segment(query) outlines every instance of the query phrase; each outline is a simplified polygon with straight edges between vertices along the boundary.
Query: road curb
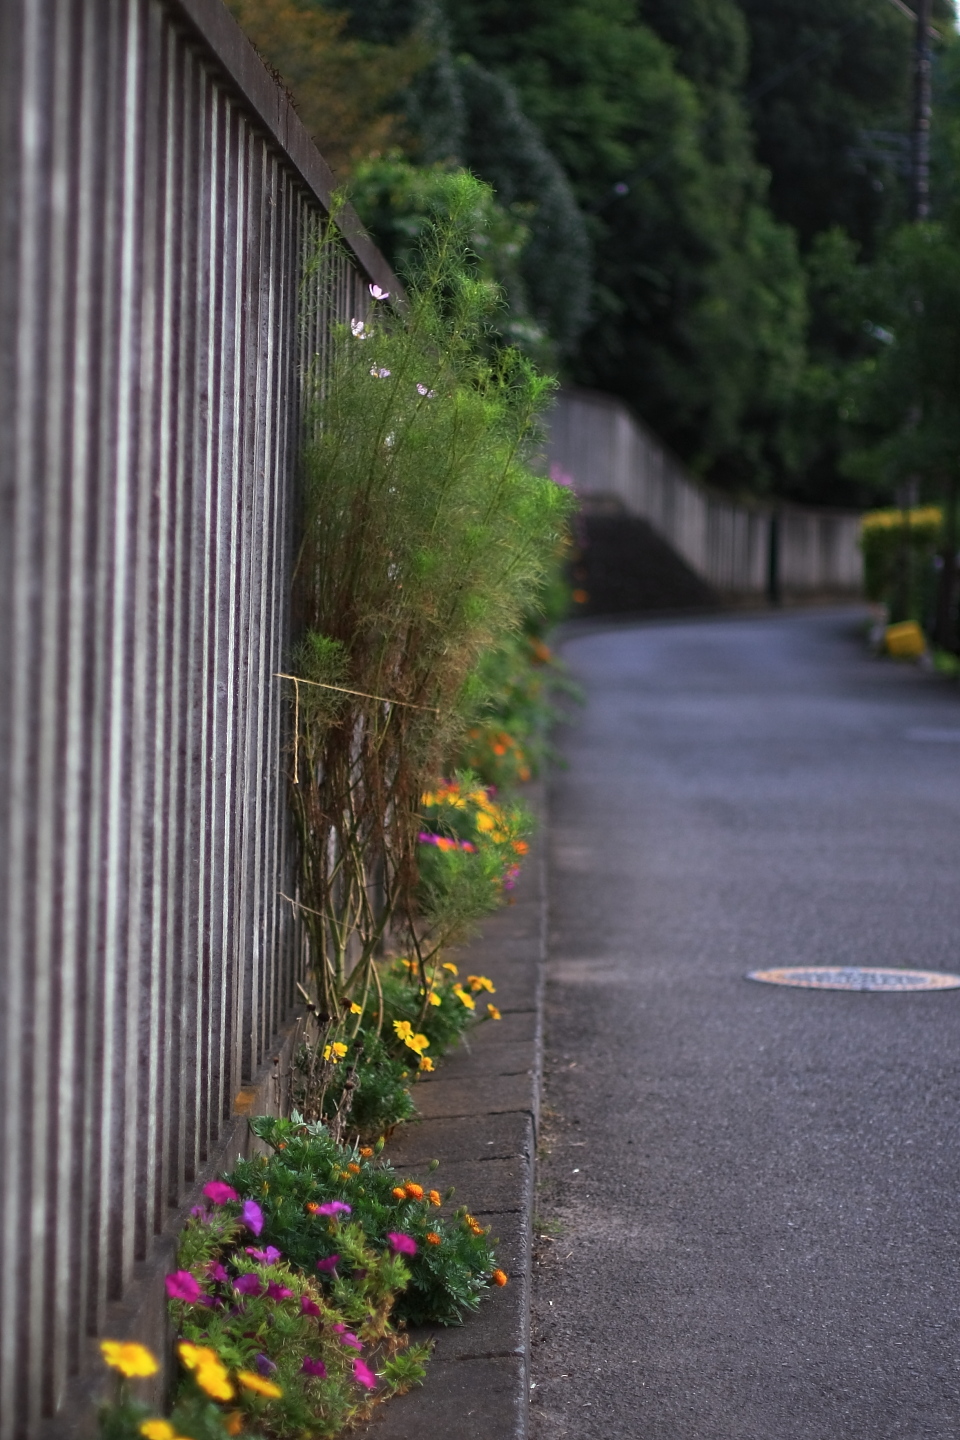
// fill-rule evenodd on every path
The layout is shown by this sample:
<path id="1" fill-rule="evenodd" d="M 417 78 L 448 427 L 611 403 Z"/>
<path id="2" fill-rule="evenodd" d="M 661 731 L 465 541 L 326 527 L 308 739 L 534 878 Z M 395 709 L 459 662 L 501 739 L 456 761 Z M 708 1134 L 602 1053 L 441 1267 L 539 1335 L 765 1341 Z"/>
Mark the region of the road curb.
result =
<path id="1" fill-rule="evenodd" d="M 523 798 L 537 816 L 538 828 L 512 904 L 489 919 L 480 937 L 455 957 L 462 973 L 483 973 L 493 980 L 502 1021 L 482 1023 L 466 1043 L 446 1057 L 436 1074 L 418 1083 L 414 1095 L 422 1118 L 401 1128 L 385 1152 L 404 1177 L 430 1181 L 431 1188 L 457 1187 L 451 1206 L 465 1203 L 498 1241 L 498 1257 L 511 1283 L 486 1295 L 478 1312 L 459 1327 L 422 1326 L 410 1332 L 414 1340 L 433 1339 L 436 1345 L 424 1385 L 378 1409 L 367 1430 L 370 1440 L 421 1440 L 424 1434 L 451 1434 L 459 1440 L 526 1440 L 529 1426 L 531 1261 L 535 1162 L 542 1076 L 546 925 L 546 789 L 538 781 Z M 433 1159 L 441 1161 L 437 1171 L 428 1170 Z"/>

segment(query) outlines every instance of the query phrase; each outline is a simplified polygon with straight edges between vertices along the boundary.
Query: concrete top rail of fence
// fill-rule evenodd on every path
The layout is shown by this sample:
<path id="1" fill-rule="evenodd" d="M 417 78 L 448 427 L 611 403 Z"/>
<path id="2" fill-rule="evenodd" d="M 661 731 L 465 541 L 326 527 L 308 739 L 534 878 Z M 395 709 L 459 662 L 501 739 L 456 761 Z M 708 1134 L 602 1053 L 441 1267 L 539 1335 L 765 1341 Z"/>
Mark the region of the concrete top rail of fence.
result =
<path id="1" fill-rule="evenodd" d="M 547 459 L 550 465 L 569 477 L 579 496 L 615 500 L 629 513 L 643 518 L 684 558 L 694 571 L 725 595 L 746 596 L 767 594 L 773 586 L 785 595 L 859 594 L 862 589 L 862 557 L 859 546 L 859 515 L 853 512 L 764 503 L 746 504 L 717 494 L 693 477 L 657 437 L 616 398 L 588 391 L 564 389 L 548 419 Z"/>
<path id="2" fill-rule="evenodd" d="M 322 349 L 331 324 L 367 313 L 370 281 L 398 294 L 399 285 L 349 207 L 337 219 L 346 243 L 330 299 L 300 301 L 307 263 L 330 209 L 334 180 L 286 98 L 219 0 L 6 0 L 0 7 L 0 991 L 0 1440 L 89 1435 L 97 1425 L 91 1398 L 106 1379 L 97 1337 L 134 1338 L 167 1351 L 162 1278 L 185 1207 L 244 1137 L 243 1113 L 271 1098 L 273 1059 L 294 1015 L 304 955 L 289 896 L 297 883 L 284 793 L 290 717 L 280 672 L 289 653 L 289 594 L 296 521 L 295 467 L 304 366 Z"/>

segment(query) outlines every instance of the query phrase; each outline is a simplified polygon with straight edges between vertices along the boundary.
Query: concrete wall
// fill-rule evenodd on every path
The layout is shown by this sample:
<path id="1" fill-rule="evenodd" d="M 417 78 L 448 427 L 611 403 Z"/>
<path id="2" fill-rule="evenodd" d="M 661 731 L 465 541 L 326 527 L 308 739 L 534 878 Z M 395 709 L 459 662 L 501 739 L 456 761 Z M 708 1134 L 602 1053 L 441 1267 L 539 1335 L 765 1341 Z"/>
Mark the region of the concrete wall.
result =
<path id="1" fill-rule="evenodd" d="M 743 505 L 717 495 L 693 478 L 659 440 L 617 400 L 589 391 L 563 391 L 549 419 L 548 462 L 570 477 L 580 496 L 616 498 L 628 512 L 647 520 L 701 576 L 723 594 L 746 597 L 769 593 L 773 560 L 775 580 L 784 595 L 859 594 L 862 588 L 862 557 L 858 546 L 859 522 L 857 514 L 784 505 Z"/>

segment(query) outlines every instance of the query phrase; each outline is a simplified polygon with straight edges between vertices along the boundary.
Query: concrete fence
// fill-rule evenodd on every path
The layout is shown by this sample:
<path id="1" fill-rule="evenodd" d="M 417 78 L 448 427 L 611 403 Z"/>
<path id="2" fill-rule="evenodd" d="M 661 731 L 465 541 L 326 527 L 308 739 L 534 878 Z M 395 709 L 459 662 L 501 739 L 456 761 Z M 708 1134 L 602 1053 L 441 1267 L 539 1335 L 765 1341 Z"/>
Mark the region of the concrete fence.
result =
<path id="1" fill-rule="evenodd" d="M 645 519 L 699 575 L 726 596 L 743 597 L 773 593 L 791 597 L 860 593 L 862 586 L 862 557 L 858 546 L 859 522 L 857 514 L 787 505 L 747 507 L 713 493 L 689 475 L 678 460 L 619 401 L 603 395 L 577 390 L 562 392 L 549 424 L 548 460 L 570 477 L 580 496 L 618 500 L 627 512 Z"/>
<path id="2" fill-rule="evenodd" d="M 130 1330 L 130 1297 L 199 1181 L 209 1172 L 293 1005 L 301 949 L 290 908 L 277 893 L 292 886 L 282 772 L 286 715 L 278 672 L 285 668 L 301 359 L 320 348 L 331 315 L 315 310 L 304 328 L 298 298 L 304 258 L 326 215 L 333 179 L 281 93 L 219 0 L 6 0 L 0 8 L 0 601 L 0 1208 L 0 1437 L 64 1436 L 90 1424 L 70 1398 L 91 1368 L 96 1336 Z M 366 281 L 394 282 L 350 214 L 342 222 L 351 250 L 341 269 L 337 315 L 365 313 Z"/>

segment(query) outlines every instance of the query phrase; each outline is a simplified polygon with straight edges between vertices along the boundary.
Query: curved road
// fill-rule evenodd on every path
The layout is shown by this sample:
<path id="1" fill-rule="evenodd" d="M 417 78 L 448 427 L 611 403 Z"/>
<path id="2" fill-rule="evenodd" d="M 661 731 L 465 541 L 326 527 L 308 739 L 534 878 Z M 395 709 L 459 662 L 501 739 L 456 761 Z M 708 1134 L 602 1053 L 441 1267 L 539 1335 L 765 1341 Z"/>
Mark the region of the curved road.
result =
<path id="1" fill-rule="evenodd" d="M 912 995 L 824 992 L 761 985 L 742 978 L 751 968 L 833 963 L 960 970 L 960 691 L 935 676 L 867 657 L 852 610 L 585 629 L 568 638 L 563 652 L 589 699 L 562 742 L 570 765 L 553 780 L 545 1143 L 541 1167 L 539 1260 L 535 1276 L 533 1430 L 538 1440 L 957 1440 L 960 1430 L 960 990 Z"/>

